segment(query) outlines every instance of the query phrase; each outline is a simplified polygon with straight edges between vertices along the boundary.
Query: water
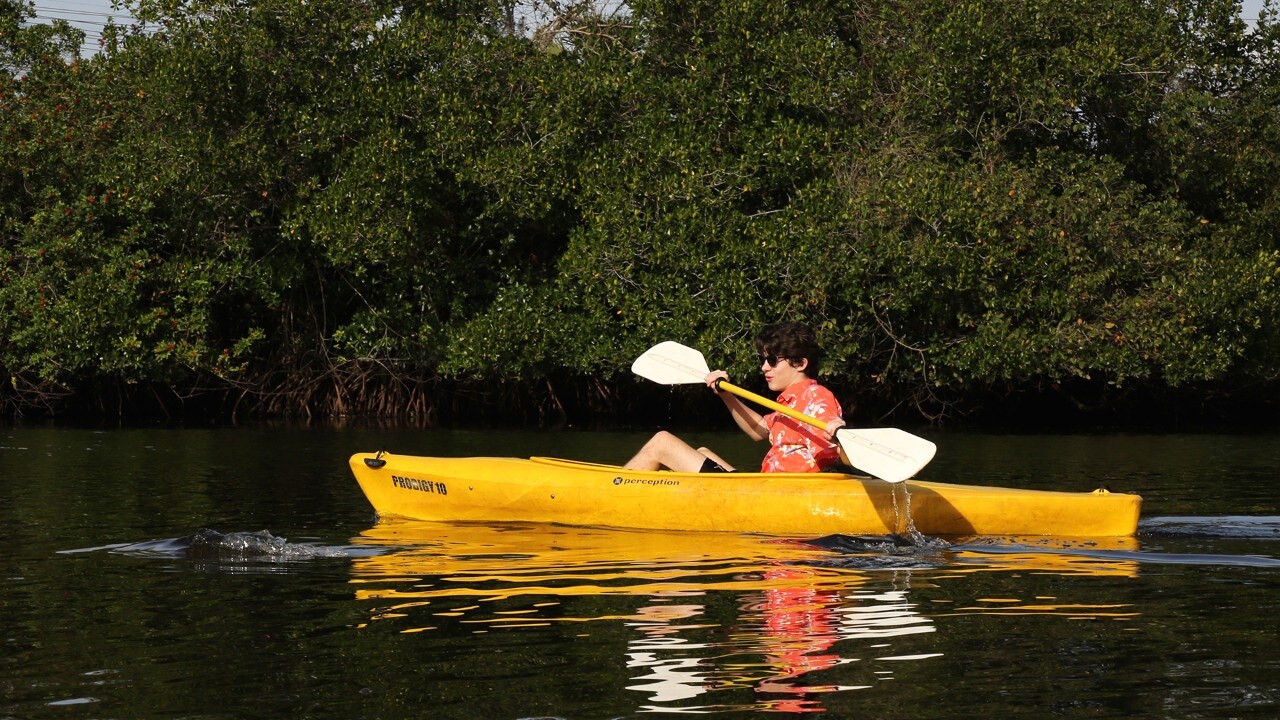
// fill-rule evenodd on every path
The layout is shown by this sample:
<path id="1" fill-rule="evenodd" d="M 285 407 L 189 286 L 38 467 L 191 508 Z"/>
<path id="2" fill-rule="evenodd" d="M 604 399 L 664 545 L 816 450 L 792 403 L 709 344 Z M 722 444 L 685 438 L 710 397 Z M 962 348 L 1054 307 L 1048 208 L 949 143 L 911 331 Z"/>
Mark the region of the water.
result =
<path id="1" fill-rule="evenodd" d="M 80 431 L 31 428 L 0 430 L 0 718 L 633 718 L 698 714 L 727 718 L 819 713 L 841 718 L 1272 718 L 1280 716 L 1280 662 L 1275 619 L 1280 611 L 1280 509 L 1275 488 L 1280 436 L 936 436 L 940 455 L 923 473 L 929 479 L 1072 490 L 1138 491 L 1146 498 L 1139 536 L 1131 539 L 874 537 L 850 535 L 797 538 L 591 529 L 532 525 L 377 522 L 344 465 L 349 453 L 366 450 L 461 455 L 554 455 L 617 463 L 645 438 L 627 433 L 524 433 L 253 429 Z M 694 437 L 747 467 L 760 449 L 734 435 Z"/>

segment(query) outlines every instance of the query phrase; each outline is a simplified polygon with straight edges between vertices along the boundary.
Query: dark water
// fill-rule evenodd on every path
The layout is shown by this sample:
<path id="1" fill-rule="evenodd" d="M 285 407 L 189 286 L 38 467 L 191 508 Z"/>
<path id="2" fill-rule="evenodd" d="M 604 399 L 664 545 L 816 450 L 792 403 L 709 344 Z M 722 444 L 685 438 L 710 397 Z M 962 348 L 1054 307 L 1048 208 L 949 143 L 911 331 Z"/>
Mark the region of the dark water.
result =
<path id="1" fill-rule="evenodd" d="M 1280 501 L 1280 436 L 1187 435 L 1070 437 L 936 436 L 940 455 L 922 474 L 926 479 L 1052 489 L 1136 491 L 1146 498 L 1140 536 L 1130 540 L 863 537 L 785 538 L 530 526 L 378 523 L 344 465 L 349 453 L 377 449 L 443 455 L 552 455 L 617 463 L 644 438 L 626 434 L 237 429 L 88 431 L 11 428 L 0 439 L 0 718 L 621 718 L 698 714 L 731 717 L 822 712 L 837 718 L 1280 718 Z M 698 437 L 746 466 L 759 450 L 733 434 Z"/>

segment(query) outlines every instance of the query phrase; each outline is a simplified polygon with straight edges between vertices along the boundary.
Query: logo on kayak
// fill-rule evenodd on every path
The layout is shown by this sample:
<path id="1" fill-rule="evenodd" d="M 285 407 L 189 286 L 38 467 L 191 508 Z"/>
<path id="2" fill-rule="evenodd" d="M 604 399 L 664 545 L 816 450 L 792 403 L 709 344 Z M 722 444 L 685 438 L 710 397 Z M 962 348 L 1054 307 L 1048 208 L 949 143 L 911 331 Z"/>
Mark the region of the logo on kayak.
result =
<path id="1" fill-rule="evenodd" d="M 613 483 L 615 486 L 620 485 L 625 485 L 638 484 L 654 486 L 676 486 L 680 485 L 680 481 L 658 478 L 624 478 L 620 476 L 614 478 Z"/>
<path id="2" fill-rule="evenodd" d="M 417 479 L 392 475 L 392 484 L 397 487 L 442 495 L 447 495 L 448 493 L 446 484 L 442 482 Z"/>

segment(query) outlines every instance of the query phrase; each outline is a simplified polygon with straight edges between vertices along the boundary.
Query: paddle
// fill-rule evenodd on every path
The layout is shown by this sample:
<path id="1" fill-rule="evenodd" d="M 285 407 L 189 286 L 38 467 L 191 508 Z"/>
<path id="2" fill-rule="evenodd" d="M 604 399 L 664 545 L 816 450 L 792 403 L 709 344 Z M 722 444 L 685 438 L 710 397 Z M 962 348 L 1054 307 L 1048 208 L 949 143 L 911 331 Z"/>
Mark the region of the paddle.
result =
<path id="1" fill-rule="evenodd" d="M 841 427 L 836 433 L 835 438 L 850 465 L 871 475 L 891 483 L 900 483 L 913 476 L 931 460 L 936 452 L 936 446 L 931 442 L 896 428 L 853 429 Z M 632 371 L 643 378 L 662 384 L 702 384 L 710 370 L 701 352 L 673 341 L 666 341 L 649 349 L 632 364 Z M 724 380 L 716 383 L 718 388 L 821 429 L 826 429 L 824 421 L 767 399 Z"/>

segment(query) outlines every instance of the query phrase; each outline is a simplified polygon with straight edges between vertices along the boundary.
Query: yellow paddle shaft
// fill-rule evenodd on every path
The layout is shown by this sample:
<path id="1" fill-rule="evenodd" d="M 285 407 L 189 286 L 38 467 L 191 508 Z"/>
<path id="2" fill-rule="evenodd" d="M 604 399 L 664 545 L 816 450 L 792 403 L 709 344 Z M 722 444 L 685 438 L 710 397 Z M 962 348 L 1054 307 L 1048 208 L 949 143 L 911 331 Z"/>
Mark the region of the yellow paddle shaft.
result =
<path id="1" fill-rule="evenodd" d="M 826 427 L 826 422 L 771 400 L 765 398 L 722 379 L 716 382 L 716 388 L 725 391 L 781 413 L 794 419 L 808 424 L 825 431 Z"/>

